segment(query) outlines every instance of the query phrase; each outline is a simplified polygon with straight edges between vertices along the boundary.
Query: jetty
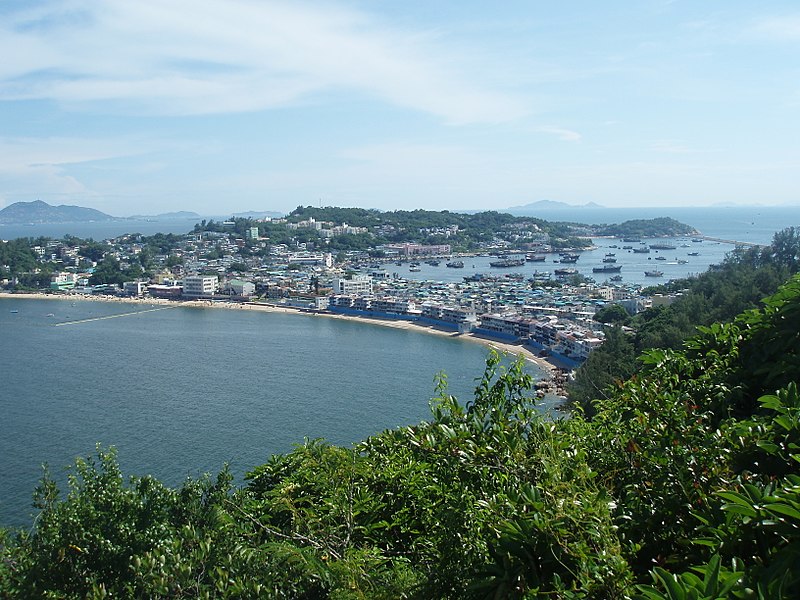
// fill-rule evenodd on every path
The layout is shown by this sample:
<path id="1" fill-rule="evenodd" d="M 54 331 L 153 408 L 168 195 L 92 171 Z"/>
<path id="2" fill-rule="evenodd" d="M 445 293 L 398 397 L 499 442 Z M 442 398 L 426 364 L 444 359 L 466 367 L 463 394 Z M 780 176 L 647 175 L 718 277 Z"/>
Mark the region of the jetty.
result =
<path id="1" fill-rule="evenodd" d="M 720 238 L 703 235 L 698 236 L 698 238 L 703 240 L 728 244 L 737 246 L 754 247 L 766 247 L 766 245 L 749 242 L 739 241 Z"/>

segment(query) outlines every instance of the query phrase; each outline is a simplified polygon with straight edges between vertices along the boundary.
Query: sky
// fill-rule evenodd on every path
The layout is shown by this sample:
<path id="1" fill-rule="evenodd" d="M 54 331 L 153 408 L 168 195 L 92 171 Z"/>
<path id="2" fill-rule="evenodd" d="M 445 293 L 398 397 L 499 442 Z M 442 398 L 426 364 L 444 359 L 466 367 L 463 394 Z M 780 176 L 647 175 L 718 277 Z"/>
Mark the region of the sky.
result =
<path id="1" fill-rule="evenodd" d="M 591 201 L 608 207 L 691 206 L 726 204 L 800 205 L 800 4 L 794 1 L 590 0 L 568 2 L 447 0 L 274 2 L 267 0 L 2 0 L 0 8 L 0 154 L 0 206 L 34 200 L 91 207 L 116 216 L 185 210 L 206 214 L 290 210 L 299 205 L 446 210 L 501 209 L 546 199 L 581 205 Z"/>

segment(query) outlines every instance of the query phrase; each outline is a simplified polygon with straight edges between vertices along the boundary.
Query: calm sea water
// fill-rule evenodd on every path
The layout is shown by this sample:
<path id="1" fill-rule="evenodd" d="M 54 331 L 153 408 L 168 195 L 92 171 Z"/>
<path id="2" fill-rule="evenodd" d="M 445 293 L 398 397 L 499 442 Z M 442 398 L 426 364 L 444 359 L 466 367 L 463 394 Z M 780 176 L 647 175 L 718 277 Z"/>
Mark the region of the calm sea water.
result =
<path id="1" fill-rule="evenodd" d="M 311 316 L 236 310 L 177 308 L 150 310 L 150 305 L 54 300 L 0 299 L 0 457 L 0 525 L 30 525 L 31 495 L 41 474 L 41 463 L 49 463 L 56 476 L 78 456 L 91 455 L 97 442 L 117 447 L 124 472 L 141 475 L 150 473 L 173 485 L 188 475 L 217 471 L 228 461 L 238 475 L 307 438 L 323 437 L 336 444 L 350 444 L 386 428 L 416 423 L 429 417 L 428 401 L 434 394 L 434 374 L 446 371 L 451 391 L 465 401 L 471 397 L 476 377 L 481 374 L 488 349 L 477 343 L 360 323 Z"/>

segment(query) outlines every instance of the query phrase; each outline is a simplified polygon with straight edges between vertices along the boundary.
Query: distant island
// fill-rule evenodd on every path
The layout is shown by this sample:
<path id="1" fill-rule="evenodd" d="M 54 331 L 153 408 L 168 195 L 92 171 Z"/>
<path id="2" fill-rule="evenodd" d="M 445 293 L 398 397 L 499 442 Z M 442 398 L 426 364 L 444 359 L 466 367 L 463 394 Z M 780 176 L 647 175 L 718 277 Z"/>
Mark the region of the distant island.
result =
<path id="1" fill-rule="evenodd" d="M 70 205 L 62 205 L 54 206 L 40 200 L 28 202 L 16 202 L 0 210 L 0 224 L 18 225 L 23 224 L 39 224 L 69 222 L 87 222 L 116 220 L 118 218 L 94 209 Z"/>
<path id="2" fill-rule="evenodd" d="M 201 217 L 201 215 L 195 212 L 189 211 L 177 211 L 175 212 L 170 212 L 153 215 L 133 215 L 126 218 L 129 220 L 155 220 L 162 221 L 160 220 L 187 219 L 196 219 Z"/>
<path id="3" fill-rule="evenodd" d="M 544 211 L 571 209 L 601 209 L 605 207 L 594 202 L 590 202 L 578 205 L 563 202 L 544 199 L 536 202 L 530 203 L 524 205 L 507 208 L 507 212 L 516 215 L 535 215 Z"/>

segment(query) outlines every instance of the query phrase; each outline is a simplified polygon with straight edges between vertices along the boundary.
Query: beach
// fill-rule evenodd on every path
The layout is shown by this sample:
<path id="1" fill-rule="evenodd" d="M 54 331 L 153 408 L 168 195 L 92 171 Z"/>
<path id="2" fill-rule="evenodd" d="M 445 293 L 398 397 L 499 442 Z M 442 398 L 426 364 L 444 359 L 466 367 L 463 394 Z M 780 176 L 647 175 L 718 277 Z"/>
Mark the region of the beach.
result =
<path id="1" fill-rule="evenodd" d="M 0 292 L 0 299 L 29 299 L 63 301 L 88 301 L 191 308 L 239 310 L 246 310 L 301 315 L 312 318 L 327 318 L 352 321 L 446 337 L 457 338 L 480 344 L 511 356 L 521 356 L 526 360 L 538 366 L 546 374 L 546 378 L 552 380 L 557 370 L 556 366 L 545 359 L 536 355 L 522 345 L 504 342 L 472 333 L 460 333 L 429 325 L 401 319 L 391 320 L 365 316 L 356 316 L 304 310 L 299 308 L 254 302 L 214 302 L 207 300 L 176 300 L 153 298 L 125 298 L 113 296 L 90 296 L 79 294 L 51 294 L 39 292 L 24 292 L 20 293 Z"/>

